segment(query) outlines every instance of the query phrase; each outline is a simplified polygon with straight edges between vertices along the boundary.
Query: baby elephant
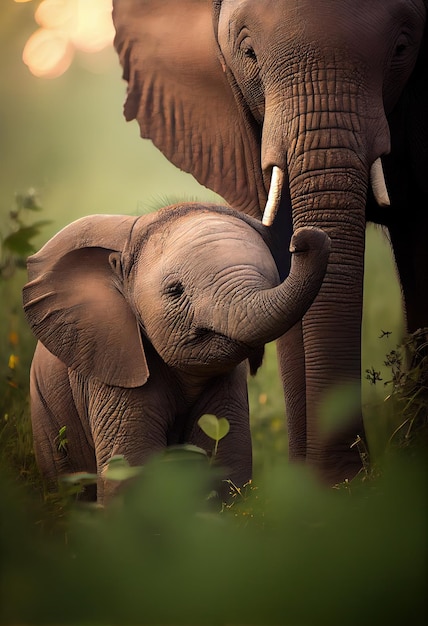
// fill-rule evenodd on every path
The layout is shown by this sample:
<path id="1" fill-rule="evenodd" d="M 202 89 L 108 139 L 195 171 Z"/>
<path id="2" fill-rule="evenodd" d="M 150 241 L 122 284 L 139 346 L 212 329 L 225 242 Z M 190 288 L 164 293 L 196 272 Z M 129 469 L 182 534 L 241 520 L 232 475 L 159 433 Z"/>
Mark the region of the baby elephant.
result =
<path id="1" fill-rule="evenodd" d="M 145 216 L 95 215 L 83 218 L 64 228 L 28 261 L 29 282 L 24 288 L 24 307 L 30 326 L 39 340 L 31 367 L 31 406 L 35 451 L 38 464 L 49 485 L 55 486 L 59 475 L 79 471 L 98 472 L 97 499 L 102 503 L 111 496 L 112 483 L 103 479 L 103 470 L 113 455 L 123 454 L 130 465 L 142 465 L 150 455 L 172 444 L 191 443 L 211 452 L 213 445 L 196 423 L 205 412 L 227 418 L 231 430 L 219 445 L 216 461 L 227 469 L 227 476 L 239 486 L 251 478 L 252 459 L 247 392 L 247 361 L 253 373 L 261 363 L 264 344 L 281 336 L 304 315 L 320 288 L 327 266 L 330 238 L 317 228 L 303 228 L 295 232 L 291 242 L 292 260 L 290 275 L 281 284 L 269 246 L 269 230 L 252 218 L 223 206 L 182 204 Z M 67 447 L 58 445 L 59 429 L 66 425 Z"/>

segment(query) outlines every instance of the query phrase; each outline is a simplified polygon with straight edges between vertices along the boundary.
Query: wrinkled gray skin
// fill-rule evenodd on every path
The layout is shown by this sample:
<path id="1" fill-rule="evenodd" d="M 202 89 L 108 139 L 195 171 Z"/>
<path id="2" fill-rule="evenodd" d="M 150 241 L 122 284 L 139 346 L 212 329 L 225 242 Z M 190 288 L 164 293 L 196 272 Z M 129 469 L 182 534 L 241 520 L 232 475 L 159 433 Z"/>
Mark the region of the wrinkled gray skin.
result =
<path id="1" fill-rule="evenodd" d="M 98 502 L 107 500 L 114 483 L 103 481 L 103 471 L 112 455 L 123 454 L 131 465 L 142 465 L 150 454 L 172 444 L 190 442 L 210 452 L 213 446 L 195 422 L 206 412 L 230 420 L 230 432 L 220 444 L 217 459 L 238 486 L 251 478 L 251 450 L 246 379 L 248 359 L 253 372 L 260 366 L 264 344 L 280 336 L 303 316 L 319 290 L 326 269 L 330 240 L 320 229 L 303 228 L 292 237 L 293 261 L 289 277 L 280 284 L 276 266 L 268 246 L 270 231 L 256 220 L 225 207 L 187 205 L 168 207 L 155 214 L 138 217 L 96 215 L 78 220 L 60 232 L 27 262 L 30 282 L 24 287 L 24 306 L 28 321 L 39 341 L 31 368 L 31 409 L 36 459 L 48 483 L 54 486 L 60 473 L 85 471 L 98 472 Z M 59 449 L 58 432 L 66 425 L 67 451 Z"/>
<path id="2" fill-rule="evenodd" d="M 357 448 L 350 448 L 357 435 L 363 435 L 363 423 L 359 409 L 342 430 L 326 438 L 319 429 L 319 406 L 326 392 L 339 382 L 361 384 L 361 327 L 366 219 L 388 226 L 403 290 L 409 332 L 428 324 L 428 69 L 425 0 L 114 0 L 115 42 L 129 87 L 125 110 L 126 119 L 138 119 L 142 136 L 150 139 L 175 165 L 191 173 L 203 184 L 219 193 L 235 208 L 260 218 L 265 206 L 274 170 L 279 173 L 278 194 L 271 193 L 271 205 L 280 205 L 273 227 L 278 243 L 276 255 L 282 276 L 288 271 L 287 246 L 292 230 L 305 225 L 317 226 L 329 233 L 332 243 L 331 262 L 319 296 L 302 322 L 279 341 L 281 374 L 285 390 L 291 459 L 304 460 L 315 466 L 326 480 L 333 482 L 352 477 L 361 466 Z M 384 190 L 379 158 L 383 164 L 390 205 Z"/>

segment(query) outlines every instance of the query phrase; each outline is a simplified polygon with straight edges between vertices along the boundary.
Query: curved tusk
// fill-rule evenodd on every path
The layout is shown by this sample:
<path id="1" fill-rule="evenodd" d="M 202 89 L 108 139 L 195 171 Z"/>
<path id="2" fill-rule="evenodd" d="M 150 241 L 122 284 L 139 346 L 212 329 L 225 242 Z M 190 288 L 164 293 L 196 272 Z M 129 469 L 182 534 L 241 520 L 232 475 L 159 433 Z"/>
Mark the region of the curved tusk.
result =
<path id="1" fill-rule="evenodd" d="M 284 172 L 277 166 L 272 167 L 272 173 L 270 187 L 267 201 L 262 220 L 262 224 L 266 226 L 271 226 L 273 222 L 279 207 L 284 179 Z"/>
<path id="2" fill-rule="evenodd" d="M 390 201 L 385 181 L 382 164 L 381 158 L 379 156 L 373 164 L 370 171 L 370 180 L 374 196 L 379 206 L 382 207 L 390 206 Z"/>

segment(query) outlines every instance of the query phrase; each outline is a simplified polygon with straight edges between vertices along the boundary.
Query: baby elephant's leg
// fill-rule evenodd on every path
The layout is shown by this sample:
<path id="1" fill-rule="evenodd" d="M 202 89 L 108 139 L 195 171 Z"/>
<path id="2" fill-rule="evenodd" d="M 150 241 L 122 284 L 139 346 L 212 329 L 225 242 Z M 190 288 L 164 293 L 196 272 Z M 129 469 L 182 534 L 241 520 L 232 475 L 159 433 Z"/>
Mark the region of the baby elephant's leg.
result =
<path id="1" fill-rule="evenodd" d="M 215 441 L 206 436 L 196 422 L 202 414 L 213 414 L 218 418 L 226 418 L 231 426 L 227 435 L 219 441 L 215 459 L 215 464 L 224 468 L 224 477 L 240 487 L 251 479 L 252 471 L 252 448 L 249 418 L 249 411 L 247 385 L 248 366 L 246 362 L 236 367 L 231 374 L 214 379 L 207 387 L 206 391 L 191 414 L 195 416 L 187 441 L 204 449 L 211 455 L 214 451 Z M 227 494 L 228 488 L 226 482 L 222 490 Z"/>
<path id="2" fill-rule="evenodd" d="M 36 349 L 31 368 L 30 381 L 31 415 L 36 460 L 49 489 L 55 489 L 60 475 L 81 471 L 90 472 L 96 472 L 95 456 L 88 423 L 82 422 L 76 408 L 71 391 L 67 367 L 53 355 L 39 342 Z M 92 499 L 93 495 L 88 488 L 83 497 Z"/>
<path id="3" fill-rule="evenodd" d="M 105 385 L 94 379 L 88 383 L 88 410 L 96 455 L 98 476 L 97 497 L 99 503 L 107 503 L 124 485 L 119 481 L 109 480 L 107 471 L 111 458 L 115 456 L 124 456 L 129 466 L 142 466 L 154 455 L 167 447 L 167 431 L 171 424 L 174 416 L 168 385 L 162 386 L 156 381 L 156 376 L 152 375 L 143 387 L 131 388 L 116 387 Z"/>

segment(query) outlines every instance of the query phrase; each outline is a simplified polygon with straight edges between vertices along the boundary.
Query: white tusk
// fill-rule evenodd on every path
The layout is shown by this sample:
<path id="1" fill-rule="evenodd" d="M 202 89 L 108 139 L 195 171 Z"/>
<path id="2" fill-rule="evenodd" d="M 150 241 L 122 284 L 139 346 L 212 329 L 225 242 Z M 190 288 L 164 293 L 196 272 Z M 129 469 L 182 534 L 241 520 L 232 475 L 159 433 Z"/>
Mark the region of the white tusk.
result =
<path id="1" fill-rule="evenodd" d="M 385 181 L 382 164 L 381 158 L 379 156 L 373 164 L 370 171 L 370 180 L 374 196 L 379 206 L 382 207 L 390 206 L 390 201 Z"/>
<path id="2" fill-rule="evenodd" d="M 271 226 L 274 220 L 279 207 L 284 179 L 284 172 L 277 166 L 272 167 L 272 173 L 270 187 L 267 201 L 262 220 L 262 224 L 266 226 Z"/>

